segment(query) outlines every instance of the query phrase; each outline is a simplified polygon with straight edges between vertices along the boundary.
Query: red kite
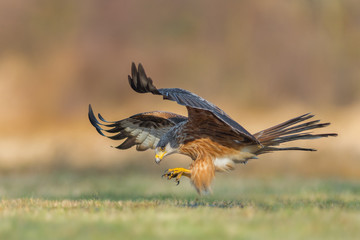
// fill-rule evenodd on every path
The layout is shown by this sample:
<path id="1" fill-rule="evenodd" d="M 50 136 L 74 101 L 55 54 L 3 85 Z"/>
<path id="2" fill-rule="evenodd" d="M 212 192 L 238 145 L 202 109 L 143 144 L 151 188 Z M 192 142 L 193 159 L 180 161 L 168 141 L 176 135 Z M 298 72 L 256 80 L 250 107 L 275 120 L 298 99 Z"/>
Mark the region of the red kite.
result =
<path id="1" fill-rule="evenodd" d="M 129 83 L 133 90 L 139 93 L 151 93 L 155 95 L 162 95 L 164 99 L 175 101 L 179 104 L 187 107 L 188 117 L 182 116 L 174 113 L 158 111 L 142 113 L 137 114 L 123 120 L 111 122 L 107 121 L 98 113 L 100 121 L 94 116 L 91 106 L 89 106 L 89 120 L 100 134 L 114 140 L 126 140 L 116 148 L 121 149 L 127 149 L 133 146 L 139 151 L 150 149 L 155 149 L 155 160 L 158 164 L 165 156 L 175 153 L 187 155 L 193 160 L 188 169 L 180 168 L 168 169 L 164 175 L 169 179 L 174 179 L 179 183 L 181 176 L 189 177 L 198 193 L 208 192 L 216 171 L 228 171 L 234 169 L 236 163 L 245 163 L 261 154 L 277 151 L 290 150 L 315 151 L 315 149 L 298 147 L 276 147 L 283 143 L 297 140 L 314 139 L 338 135 L 334 133 L 312 134 L 308 130 L 326 127 L 331 123 L 322 123 L 318 120 L 306 121 L 315 116 L 308 113 L 289 120 L 270 128 L 251 134 L 219 108 L 206 100 L 186 90 L 175 88 L 169 88 L 157 89 L 150 78 L 145 73 L 143 66 L 139 63 L 138 70 L 133 62 L 131 76 L 128 76 Z M 108 136 L 104 131 L 113 135 Z"/>

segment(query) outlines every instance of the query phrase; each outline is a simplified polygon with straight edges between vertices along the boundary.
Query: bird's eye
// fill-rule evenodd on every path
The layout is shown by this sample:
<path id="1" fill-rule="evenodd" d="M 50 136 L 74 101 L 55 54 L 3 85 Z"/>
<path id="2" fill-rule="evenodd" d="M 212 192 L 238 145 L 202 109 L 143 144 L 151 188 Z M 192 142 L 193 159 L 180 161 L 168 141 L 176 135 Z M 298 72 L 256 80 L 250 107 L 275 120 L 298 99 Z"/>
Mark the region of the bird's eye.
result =
<path id="1" fill-rule="evenodd" d="M 160 149 L 162 152 L 165 151 L 165 147 L 160 147 Z"/>

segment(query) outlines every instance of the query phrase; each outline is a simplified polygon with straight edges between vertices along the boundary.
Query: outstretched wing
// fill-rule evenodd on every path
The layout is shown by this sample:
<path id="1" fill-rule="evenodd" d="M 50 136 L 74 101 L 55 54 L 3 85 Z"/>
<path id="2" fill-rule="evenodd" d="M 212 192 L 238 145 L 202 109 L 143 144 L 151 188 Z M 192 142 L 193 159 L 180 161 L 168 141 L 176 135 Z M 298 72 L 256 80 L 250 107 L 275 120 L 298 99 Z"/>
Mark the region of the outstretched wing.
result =
<path id="1" fill-rule="evenodd" d="M 213 104 L 206 100 L 186 90 L 181 89 L 177 88 L 169 88 L 157 89 L 153 84 L 151 78 L 147 77 L 143 67 L 140 63 L 137 69 L 134 63 L 132 63 L 132 67 L 131 76 L 128 76 L 129 83 L 133 90 L 139 93 L 145 93 L 150 92 L 156 95 L 162 95 L 164 99 L 175 101 L 179 104 L 185 106 L 189 109 L 193 108 L 199 110 L 194 112 L 200 112 L 204 115 L 208 114 L 210 119 L 213 115 L 231 128 L 231 130 L 238 134 L 244 138 L 248 141 L 260 144 L 258 140 L 251 134 L 239 124 L 228 116 L 225 112 Z M 191 122 L 194 115 L 192 111 L 192 114 L 189 114 L 189 122 Z"/>
<path id="2" fill-rule="evenodd" d="M 154 150 L 162 135 L 169 131 L 172 127 L 181 122 L 186 120 L 187 118 L 183 116 L 168 112 L 155 111 L 137 114 L 123 120 L 110 122 L 105 120 L 99 113 L 98 116 L 99 120 L 96 118 L 90 104 L 88 116 L 91 123 L 101 135 L 114 140 L 121 140 L 126 139 L 123 143 L 116 147 L 119 149 L 127 149 L 135 145 L 138 151 L 144 151 L 150 148 Z M 113 135 L 105 135 L 104 132 L 109 133 Z"/>

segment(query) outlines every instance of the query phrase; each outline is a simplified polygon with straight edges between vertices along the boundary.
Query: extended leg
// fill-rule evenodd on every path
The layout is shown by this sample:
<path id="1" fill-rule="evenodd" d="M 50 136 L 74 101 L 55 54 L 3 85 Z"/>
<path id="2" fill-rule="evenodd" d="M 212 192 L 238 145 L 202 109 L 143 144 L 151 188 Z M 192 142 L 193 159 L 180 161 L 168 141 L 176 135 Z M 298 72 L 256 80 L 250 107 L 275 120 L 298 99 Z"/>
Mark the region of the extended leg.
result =
<path id="1" fill-rule="evenodd" d="M 170 169 L 166 170 L 165 174 L 162 175 L 162 177 L 167 177 L 168 180 L 175 178 L 176 183 L 177 181 L 177 186 L 180 182 L 180 179 L 182 176 L 191 177 L 191 170 L 183 168 L 172 168 L 174 169 Z"/>

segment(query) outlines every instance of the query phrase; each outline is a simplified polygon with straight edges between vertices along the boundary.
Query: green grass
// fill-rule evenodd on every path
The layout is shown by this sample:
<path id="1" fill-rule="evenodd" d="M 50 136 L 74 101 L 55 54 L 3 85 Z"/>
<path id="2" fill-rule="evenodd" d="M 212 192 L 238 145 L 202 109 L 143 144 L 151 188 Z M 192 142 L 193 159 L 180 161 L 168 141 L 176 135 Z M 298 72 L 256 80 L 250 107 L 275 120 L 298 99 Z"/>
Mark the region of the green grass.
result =
<path id="1" fill-rule="evenodd" d="M 353 239 L 360 238 L 360 183 L 350 181 L 289 178 L 261 179 L 238 178 L 234 173 L 227 175 L 219 175 L 213 187 L 214 194 L 199 198 L 186 179 L 178 186 L 155 175 L 127 172 L 79 172 L 63 171 L 54 173 L 41 173 L 11 174 L 0 176 L 0 239 L 210 239 Z"/>

